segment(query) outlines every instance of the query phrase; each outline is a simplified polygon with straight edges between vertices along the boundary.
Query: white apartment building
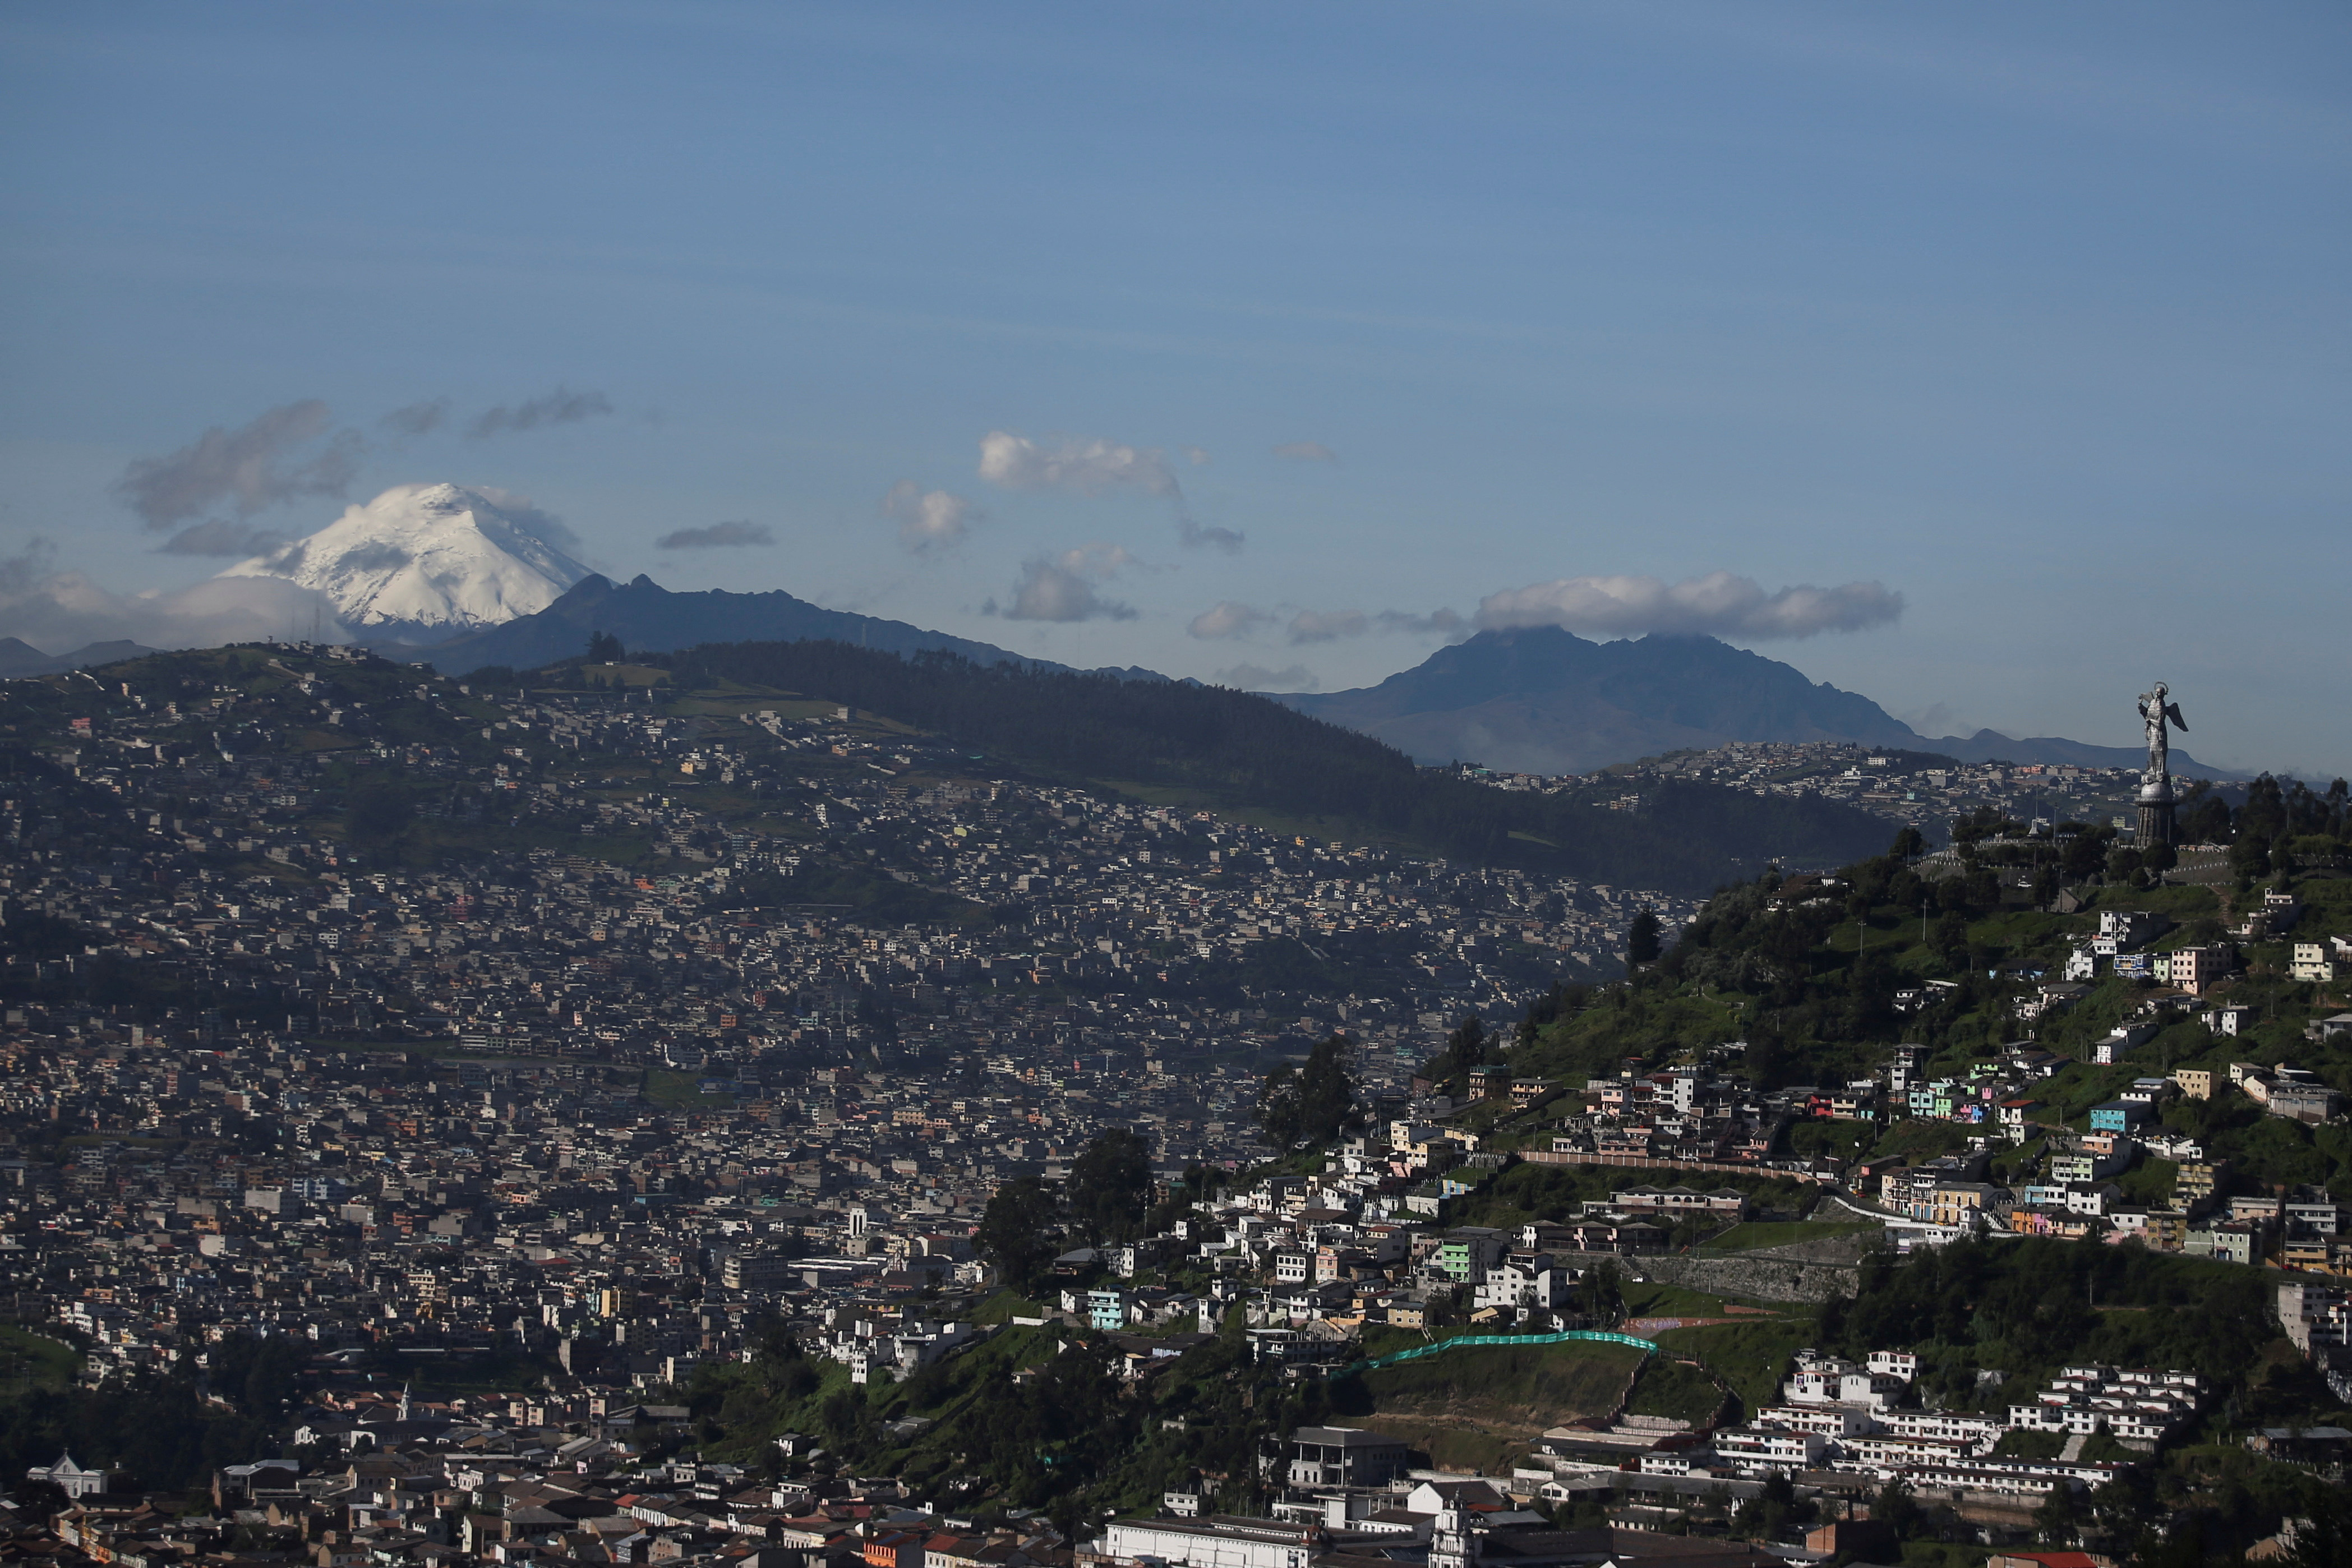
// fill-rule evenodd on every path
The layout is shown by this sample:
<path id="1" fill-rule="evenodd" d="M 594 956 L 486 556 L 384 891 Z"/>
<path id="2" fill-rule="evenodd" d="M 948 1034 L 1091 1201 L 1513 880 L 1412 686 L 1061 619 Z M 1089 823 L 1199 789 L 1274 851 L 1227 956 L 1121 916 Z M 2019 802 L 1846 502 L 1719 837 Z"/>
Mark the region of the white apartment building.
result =
<path id="1" fill-rule="evenodd" d="M 1795 1470 L 1817 1468 L 1824 1460 L 1829 1440 L 1820 1433 L 1753 1426 L 1717 1432 L 1713 1440 L 1717 1454 L 1727 1464 L 1746 1473 L 1776 1469 Z"/>
<path id="2" fill-rule="evenodd" d="M 1782 1398 L 1790 1405 L 1853 1405 L 1880 1410 L 1898 1400 L 1906 1385 L 1905 1379 L 1871 1370 L 1843 1359 L 1808 1351 L 1798 1352 L 1796 1373 L 1782 1384 Z"/>
<path id="3" fill-rule="evenodd" d="M 2200 1394 L 2198 1375 L 2184 1372 L 2079 1366 L 2062 1368 L 2060 1374 L 2032 1403 L 2011 1405 L 2010 1426 L 2088 1436 L 2104 1425 L 2119 1440 L 2154 1442 L 2193 1415 Z"/>

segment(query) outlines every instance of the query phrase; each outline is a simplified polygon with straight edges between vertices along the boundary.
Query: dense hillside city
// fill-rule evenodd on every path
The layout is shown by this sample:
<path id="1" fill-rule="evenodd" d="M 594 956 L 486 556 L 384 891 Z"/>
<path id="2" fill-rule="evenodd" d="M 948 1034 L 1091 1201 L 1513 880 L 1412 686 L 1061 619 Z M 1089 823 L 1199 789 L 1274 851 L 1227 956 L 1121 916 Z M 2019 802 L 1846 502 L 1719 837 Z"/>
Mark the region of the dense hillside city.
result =
<path id="1" fill-rule="evenodd" d="M 1701 898 L 1442 855 L 1373 819 L 1358 841 L 1183 781 L 1084 778 L 817 690 L 741 679 L 754 654 L 637 662 L 603 637 L 586 658 L 454 680 L 349 649 L 283 643 L 153 657 L 0 687 L 5 807 L 5 1416 L 15 1544 L 44 1559 L 238 1568 L 530 1563 L 1263 1565 L 1919 1561 L 1921 1552 L 2138 1552 L 2148 1531 L 2306 1555 L 2336 1539 L 2352 1384 L 2345 1095 L 2352 1094 L 2352 889 L 2345 786 L 2211 786 L 2182 804 L 2183 848 L 2136 845 L 2115 776 L 1809 742 L 1671 755 L 1570 781 L 1444 768 L 1466 783 L 1638 817 L 1667 784 L 1867 806 L 1889 852 L 1837 866 L 1753 844 L 1763 874 Z"/>
<path id="2" fill-rule="evenodd" d="M 1542 793 L 1593 788 L 1597 779 L 1618 781 L 1622 787 L 1612 799 L 1619 809 L 1638 809 L 1643 780 L 1705 781 L 1773 795 L 1852 803 L 1941 837 L 1954 820 L 1986 810 L 2032 827 L 2050 828 L 2068 819 L 2127 827 L 2142 776 L 2138 770 L 2066 763 L 1963 763 L 1937 753 L 1885 750 L 1849 742 L 1739 742 L 1706 751 L 1670 753 L 1606 767 L 1593 779 L 1507 773 L 1465 763 L 1463 775 L 1505 790 Z M 2206 780 L 2191 786 L 2200 805 L 2213 791 Z"/>
<path id="3" fill-rule="evenodd" d="M 2352 727 L 2341 721 L 2352 444 L 2340 437 L 2349 206 L 2314 184 L 2346 128 L 2344 5 L 1123 4 L 116 3 L 0 5 L 0 1568 L 2352 1568 Z"/>

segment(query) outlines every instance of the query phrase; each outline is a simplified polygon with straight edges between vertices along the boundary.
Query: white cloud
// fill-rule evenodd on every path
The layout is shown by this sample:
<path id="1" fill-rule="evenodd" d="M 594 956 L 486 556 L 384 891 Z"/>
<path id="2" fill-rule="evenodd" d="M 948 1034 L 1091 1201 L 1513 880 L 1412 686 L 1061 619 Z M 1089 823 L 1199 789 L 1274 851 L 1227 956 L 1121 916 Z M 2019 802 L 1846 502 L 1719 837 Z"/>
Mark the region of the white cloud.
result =
<path id="1" fill-rule="evenodd" d="M 1205 449 L 1197 446 L 1186 446 L 1181 449 L 1191 465 L 1197 468 L 1208 466 L 1212 460 L 1211 454 Z"/>
<path id="2" fill-rule="evenodd" d="M 137 459 L 129 464 L 114 488 L 152 529 L 168 528 L 226 501 L 244 518 L 289 500 L 315 495 L 341 495 L 356 474 L 364 445 L 355 432 L 345 430 L 326 436 L 331 415 L 324 403 L 312 398 L 272 408 L 235 430 L 213 426 L 188 446 L 160 457 Z M 323 437 L 324 446 L 305 458 L 300 451 Z"/>
<path id="3" fill-rule="evenodd" d="M 1607 637 L 1633 637 L 1656 633 L 1717 636 L 1757 640 L 1807 637 L 1827 631 L 1855 631 L 1894 621 L 1905 608 L 1902 595 L 1875 582 L 1854 582 L 1830 588 L 1797 584 L 1769 595 L 1753 580 L 1719 571 L 1673 584 L 1647 575 L 1568 577 L 1492 595 L 1481 601 L 1475 622 L 1483 629 L 1546 625 Z"/>
<path id="4" fill-rule="evenodd" d="M 924 491 L 913 480 L 902 480 L 894 485 L 881 500 L 880 514 L 898 521 L 900 543 L 919 554 L 952 547 L 964 538 L 970 522 L 982 515 L 967 499 L 941 490 Z"/>
<path id="5" fill-rule="evenodd" d="M 1275 670 L 1253 664 L 1243 663 L 1216 672 L 1215 678 L 1220 683 L 1241 689 L 1255 691 L 1311 691 L 1319 689 L 1319 679 L 1303 665 L 1294 664 L 1281 670 Z"/>
<path id="6" fill-rule="evenodd" d="M 12 636 L 53 655 L 74 651 L 91 643 L 127 640 L 155 647 L 199 647 L 292 635 L 337 641 L 350 640 L 325 595 L 275 577 L 209 578 L 182 589 L 130 595 L 111 594 L 78 573 L 50 574 L 47 543 L 37 540 L 27 550 L 0 564 L 0 636 Z"/>
<path id="7" fill-rule="evenodd" d="M 1275 619 L 1268 612 L 1230 600 L 1221 602 L 1193 618 L 1188 626 L 1189 634 L 1195 638 L 1213 640 L 1245 637 Z"/>
<path id="8" fill-rule="evenodd" d="M 1092 542 L 1052 557 L 1039 556 L 1025 563 L 1013 588 L 1012 605 L 1001 612 L 1006 618 L 1069 623 L 1095 618 L 1134 619 L 1138 613 L 1127 605 L 1102 597 L 1095 584 L 1109 580 L 1122 568 L 1136 563 L 1122 547 Z"/>
<path id="9" fill-rule="evenodd" d="M 1337 455 L 1331 448 L 1318 442 L 1307 441 L 1278 444 L 1272 448 L 1272 453 L 1276 457 L 1297 461 L 1336 463 L 1338 459 Z"/>
<path id="10" fill-rule="evenodd" d="M 1090 497 L 1116 489 L 1129 489 L 1167 498 L 1176 508 L 1180 542 L 1186 548 L 1213 548 L 1228 552 L 1239 552 L 1246 539 L 1239 531 L 1198 522 L 1191 515 L 1175 471 L 1160 449 L 1138 447 L 1098 437 L 1059 436 L 1044 442 L 997 429 L 982 437 L 979 477 L 1003 489 L 1026 491 L 1066 490 Z M 1187 447 L 1184 454 L 1195 467 L 1207 462 L 1209 454 L 1198 447 Z"/>
<path id="11" fill-rule="evenodd" d="M 1045 444 L 999 429 L 987 434 L 981 441 L 980 477 L 1001 487 L 1017 490 L 1068 489 L 1091 496 L 1116 488 L 1134 488 L 1173 498 L 1181 495 L 1174 472 L 1158 448 L 1140 448 L 1097 437 L 1058 437 Z"/>

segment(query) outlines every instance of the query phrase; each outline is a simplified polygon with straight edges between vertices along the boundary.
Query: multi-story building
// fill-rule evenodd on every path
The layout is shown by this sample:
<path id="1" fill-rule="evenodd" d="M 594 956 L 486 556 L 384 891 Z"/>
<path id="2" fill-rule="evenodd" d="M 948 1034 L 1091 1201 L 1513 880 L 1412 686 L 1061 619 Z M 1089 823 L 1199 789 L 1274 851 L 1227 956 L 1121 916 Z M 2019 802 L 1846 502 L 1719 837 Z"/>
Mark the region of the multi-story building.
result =
<path id="1" fill-rule="evenodd" d="M 1302 1426 L 1293 1432 L 1287 1444 L 1289 1485 L 1302 1489 L 1383 1487 L 1406 1474 L 1410 1464 L 1408 1446 L 1400 1439 L 1366 1429 L 1331 1426 Z"/>

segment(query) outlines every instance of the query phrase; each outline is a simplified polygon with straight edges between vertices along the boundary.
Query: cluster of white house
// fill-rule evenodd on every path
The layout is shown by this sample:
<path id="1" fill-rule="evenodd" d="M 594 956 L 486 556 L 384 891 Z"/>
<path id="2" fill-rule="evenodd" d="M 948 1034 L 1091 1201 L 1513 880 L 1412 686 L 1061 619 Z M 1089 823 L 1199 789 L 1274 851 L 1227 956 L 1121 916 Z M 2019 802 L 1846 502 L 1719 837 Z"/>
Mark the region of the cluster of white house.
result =
<path id="1" fill-rule="evenodd" d="M 919 1371 L 991 1331 L 965 1322 L 922 1320 L 879 1311 L 864 1303 L 838 1303 L 824 1309 L 814 1348 L 849 1368 L 853 1384 L 903 1381 Z"/>
<path id="2" fill-rule="evenodd" d="M 1750 1424 L 1660 1446 L 1639 1459 L 1643 1470 L 1680 1475 L 1759 1475 L 1829 1468 L 1904 1479 L 1916 1486 L 2025 1495 L 2043 1494 L 2062 1486 L 2097 1486 L 2112 1477 L 2116 1466 L 2076 1460 L 1995 1457 L 1994 1450 L 2012 1429 L 2087 1436 L 2104 1429 L 2126 1445 L 2149 1447 L 2196 1413 L 2200 1382 L 2193 1373 L 2068 1366 L 2031 1402 L 2011 1405 L 2006 1415 L 1899 1408 L 1917 1372 L 1917 1357 L 1902 1352 L 1874 1352 L 1862 1363 L 1809 1350 L 1799 1352 L 1779 1405 L 1758 1409 Z"/>

